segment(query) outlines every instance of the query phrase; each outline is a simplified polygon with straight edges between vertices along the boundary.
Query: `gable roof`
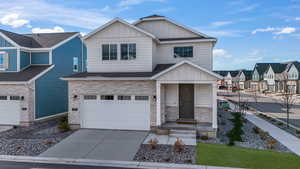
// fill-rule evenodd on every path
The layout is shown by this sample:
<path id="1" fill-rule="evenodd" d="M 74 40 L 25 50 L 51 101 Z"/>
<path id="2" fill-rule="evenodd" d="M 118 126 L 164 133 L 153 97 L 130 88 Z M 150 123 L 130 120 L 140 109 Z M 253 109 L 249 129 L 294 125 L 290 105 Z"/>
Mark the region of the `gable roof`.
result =
<path id="1" fill-rule="evenodd" d="M 229 72 L 231 76 L 232 77 L 236 77 L 239 73 L 241 71 L 236 70 L 234 71 L 229 71 Z"/>
<path id="2" fill-rule="evenodd" d="M 140 28 L 136 27 L 136 26 L 129 23 L 119 18 L 116 18 L 103 25 L 99 27 L 93 31 L 83 37 L 84 40 L 85 38 L 85 40 L 97 33 L 97 32 L 102 31 L 102 30 L 116 22 L 119 22 L 128 26 L 146 35 L 147 36 L 148 36 L 156 40 L 158 40 L 154 35 Z"/>
<path id="3" fill-rule="evenodd" d="M 228 72 L 231 72 L 227 70 L 219 70 L 217 71 L 212 71 L 224 77 L 227 76 Z"/>
<path id="4" fill-rule="evenodd" d="M 264 72 L 265 74 L 265 72 L 268 68 L 270 63 L 256 63 L 254 67 L 254 70 L 253 71 L 256 69 L 259 75 L 262 75 Z"/>
<path id="5" fill-rule="evenodd" d="M 29 81 L 43 72 L 52 67 L 51 65 L 32 65 L 19 72 L 1 72 L 0 75 L 0 83 L 6 83 L 21 82 L 25 82 Z"/>
<path id="6" fill-rule="evenodd" d="M 245 79 L 246 81 L 251 79 L 252 75 L 252 71 L 250 70 L 243 70 L 240 72 L 243 72 L 245 76 Z"/>
<path id="7" fill-rule="evenodd" d="M 212 39 L 216 40 L 216 38 L 208 36 L 208 35 L 201 33 L 200 32 L 188 27 L 178 23 L 164 16 L 159 15 L 155 14 L 153 15 L 152 15 L 140 18 L 140 19 L 133 23 L 133 25 L 136 25 L 144 21 L 151 20 L 164 20 L 171 23 L 175 25 L 191 32 L 197 35 L 203 39 Z"/>
<path id="8" fill-rule="evenodd" d="M 218 74 L 208 70 L 204 68 L 189 61 L 185 60 L 183 61 L 178 63 L 159 73 L 155 75 L 152 77 L 151 78 L 151 79 L 155 79 L 172 70 L 184 64 L 188 64 L 195 68 L 207 73 L 212 76 L 217 78 L 218 79 L 223 79 L 223 77 Z"/>
<path id="9" fill-rule="evenodd" d="M 49 33 L 29 34 L 20 34 L 12 32 L 7 31 L 2 29 L 0 29 L 0 33 L 1 33 L 12 41 L 16 44 L 22 47 L 31 48 L 50 48 L 70 38 L 75 35 L 80 34 L 77 32 L 73 32 L 53 33 Z"/>
<path id="10" fill-rule="evenodd" d="M 288 64 L 276 63 L 271 63 L 270 62 L 269 67 L 271 67 L 275 74 L 276 73 L 281 73 L 285 71 Z"/>

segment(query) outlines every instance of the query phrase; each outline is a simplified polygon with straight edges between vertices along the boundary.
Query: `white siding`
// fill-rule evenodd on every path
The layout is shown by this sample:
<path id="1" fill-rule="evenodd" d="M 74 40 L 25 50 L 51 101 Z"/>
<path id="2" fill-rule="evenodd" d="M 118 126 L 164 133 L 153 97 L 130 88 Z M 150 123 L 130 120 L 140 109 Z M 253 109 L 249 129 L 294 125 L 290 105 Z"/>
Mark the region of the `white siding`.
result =
<path id="1" fill-rule="evenodd" d="M 164 20 L 158 20 L 156 21 L 144 21 L 136 25 L 136 26 L 141 28 L 151 33 L 157 37 L 158 38 L 173 38 L 190 37 L 196 37 L 200 36 L 190 31 L 184 29 L 174 24 Z"/>
<path id="2" fill-rule="evenodd" d="M 87 66 L 88 72 L 137 72 L 135 71 L 145 72 L 152 71 L 152 38 L 149 37 L 138 31 L 131 28 L 130 27 L 119 22 L 116 22 L 103 30 L 97 33 L 85 41 L 87 48 Z M 118 44 L 118 60 L 108 61 L 102 61 L 102 52 L 101 45 L 104 44 L 109 44 L 107 43 Z M 120 60 L 120 43 L 136 43 L 136 60 Z"/>
<path id="3" fill-rule="evenodd" d="M 293 64 L 292 67 L 289 69 L 288 74 L 288 79 L 293 80 L 294 80 L 298 79 L 299 75 L 299 73 L 297 69 Z"/>
<path id="4" fill-rule="evenodd" d="M 212 86 L 210 85 L 199 84 L 195 84 L 194 91 L 195 89 L 195 106 L 198 107 L 211 107 L 212 105 Z"/>
<path id="5" fill-rule="evenodd" d="M 166 106 L 178 106 L 179 95 L 178 88 L 178 84 L 169 84 L 167 85 L 166 86 Z"/>
<path id="6" fill-rule="evenodd" d="M 179 81 L 212 81 L 217 80 L 216 78 L 211 75 L 196 68 L 192 66 L 187 64 L 184 64 L 158 77 L 158 80 L 169 81 L 174 81 L 172 80 Z"/>
<path id="7" fill-rule="evenodd" d="M 198 65 L 211 71 L 213 66 L 212 61 L 212 50 L 213 46 L 211 42 L 200 42 L 196 43 L 192 43 L 172 44 L 168 44 L 158 45 L 157 48 L 157 57 L 154 59 L 157 59 L 156 63 L 161 64 L 177 63 L 182 61 L 184 60 L 188 60 Z M 174 58 L 174 50 L 173 52 L 175 46 L 193 46 L 193 57 L 191 58 Z"/>
<path id="8" fill-rule="evenodd" d="M 271 85 L 275 85 L 275 74 L 272 68 L 270 66 L 268 70 L 265 74 L 264 80 L 268 81 L 267 82 L 267 84 Z"/>

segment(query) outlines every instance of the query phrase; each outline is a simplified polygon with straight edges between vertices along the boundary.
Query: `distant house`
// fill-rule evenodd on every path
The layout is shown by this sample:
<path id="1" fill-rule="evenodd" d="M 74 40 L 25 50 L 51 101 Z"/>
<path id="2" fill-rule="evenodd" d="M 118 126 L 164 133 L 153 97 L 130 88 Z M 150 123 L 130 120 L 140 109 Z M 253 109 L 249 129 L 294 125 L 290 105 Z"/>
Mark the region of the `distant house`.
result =
<path id="1" fill-rule="evenodd" d="M 243 89 L 241 90 L 246 89 L 250 88 L 250 83 L 252 71 L 248 70 L 240 70 L 237 76 L 239 78 L 237 78 L 239 82 L 238 84 L 238 88 Z"/>
<path id="2" fill-rule="evenodd" d="M 265 81 L 264 80 L 264 74 L 268 68 L 268 67 L 270 63 L 256 63 L 252 72 L 252 77 L 250 82 L 250 86 L 253 91 L 259 91 L 261 92 L 268 89 L 268 87 Z"/>
<path id="3" fill-rule="evenodd" d="M 281 63 L 269 63 L 269 65 L 265 73 L 264 74 L 264 80 L 267 84 L 268 91 L 271 92 L 276 92 L 281 91 L 283 90 L 283 86 L 281 82 L 284 79 L 283 74 L 286 69 L 288 65 L 289 64 Z"/>
<path id="4" fill-rule="evenodd" d="M 300 94 L 300 62 L 296 61 L 292 62 L 291 61 L 290 65 L 286 71 L 287 73 L 287 85 L 286 83 L 289 92 L 296 94 Z"/>
<path id="5" fill-rule="evenodd" d="M 85 62 L 84 47 L 78 32 L 31 34 L 18 34 L 0 29 L 0 125 L 28 125 L 37 120 L 57 115 L 68 111 L 68 95 L 67 82 L 60 80 L 60 77 L 85 71 Z"/>
<path id="6" fill-rule="evenodd" d="M 222 78 L 223 76 L 223 78 L 217 81 L 218 85 L 218 87 L 222 86 L 226 86 L 227 87 L 225 83 L 225 79 L 224 79 L 227 75 L 229 71 L 226 71 L 221 70 L 217 71 L 214 71 L 214 73 L 216 73 L 220 75 Z"/>

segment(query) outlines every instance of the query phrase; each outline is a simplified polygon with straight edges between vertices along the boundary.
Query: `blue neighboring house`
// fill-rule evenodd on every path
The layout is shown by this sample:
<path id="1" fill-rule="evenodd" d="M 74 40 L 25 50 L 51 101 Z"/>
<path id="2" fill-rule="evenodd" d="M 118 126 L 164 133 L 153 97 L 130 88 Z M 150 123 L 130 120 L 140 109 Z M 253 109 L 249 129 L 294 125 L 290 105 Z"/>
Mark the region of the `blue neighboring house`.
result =
<path id="1" fill-rule="evenodd" d="M 59 115 L 68 111 L 68 87 L 67 82 L 60 79 L 60 77 L 71 75 L 77 73 L 86 71 L 86 49 L 78 32 L 51 33 L 29 34 L 18 34 L 0 29 L 0 125 L 28 125 L 37 120 Z"/>

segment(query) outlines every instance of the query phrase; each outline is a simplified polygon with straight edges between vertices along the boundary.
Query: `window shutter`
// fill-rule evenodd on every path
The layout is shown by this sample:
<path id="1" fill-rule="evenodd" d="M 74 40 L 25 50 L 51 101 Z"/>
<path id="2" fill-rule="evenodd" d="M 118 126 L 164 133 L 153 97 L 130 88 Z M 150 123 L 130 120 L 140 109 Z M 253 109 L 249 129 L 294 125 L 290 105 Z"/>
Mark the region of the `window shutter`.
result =
<path id="1" fill-rule="evenodd" d="M 3 59 L 3 65 L 5 69 L 8 69 L 9 67 L 9 59 L 8 54 L 4 54 Z"/>

